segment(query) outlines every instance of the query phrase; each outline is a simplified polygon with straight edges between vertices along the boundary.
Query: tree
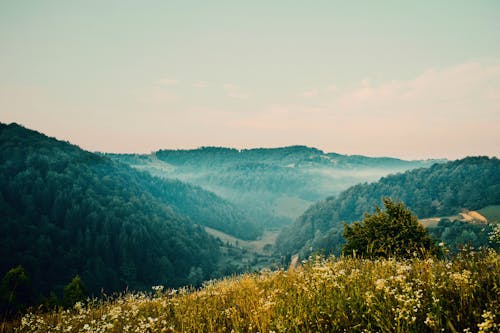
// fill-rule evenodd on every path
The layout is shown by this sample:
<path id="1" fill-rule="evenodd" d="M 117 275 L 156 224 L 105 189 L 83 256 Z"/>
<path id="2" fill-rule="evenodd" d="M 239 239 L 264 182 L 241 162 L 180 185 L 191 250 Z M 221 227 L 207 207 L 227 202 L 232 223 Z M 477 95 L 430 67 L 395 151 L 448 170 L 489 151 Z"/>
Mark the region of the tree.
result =
<path id="1" fill-rule="evenodd" d="M 83 282 L 80 277 L 76 275 L 69 284 L 64 287 L 63 294 L 63 304 L 67 307 L 73 306 L 77 302 L 86 300 L 86 289 Z"/>
<path id="2" fill-rule="evenodd" d="M 401 202 L 393 202 L 391 198 L 382 198 L 385 208 L 384 212 L 376 205 L 376 212 L 372 214 L 365 213 L 364 219 L 360 222 L 356 222 L 351 225 L 344 224 L 344 236 L 348 242 L 344 245 L 343 252 L 348 255 L 354 254 L 369 258 L 380 257 L 400 257 L 407 258 L 416 256 L 420 257 L 439 253 L 438 249 L 434 242 L 428 233 L 418 221 L 417 217 Z"/>
<path id="3" fill-rule="evenodd" d="M 20 311 L 24 310 L 32 300 L 32 292 L 30 279 L 23 266 L 20 265 L 9 270 L 4 276 L 0 285 L 0 313 L 9 315 L 13 315 Z"/>

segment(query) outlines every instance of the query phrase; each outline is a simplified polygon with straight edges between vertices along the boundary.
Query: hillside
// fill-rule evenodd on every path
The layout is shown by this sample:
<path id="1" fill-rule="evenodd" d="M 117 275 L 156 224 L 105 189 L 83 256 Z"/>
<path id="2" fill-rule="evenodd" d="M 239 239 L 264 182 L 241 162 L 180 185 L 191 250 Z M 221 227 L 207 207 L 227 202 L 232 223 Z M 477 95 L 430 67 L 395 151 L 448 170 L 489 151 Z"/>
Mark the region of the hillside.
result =
<path id="1" fill-rule="evenodd" d="M 456 215 L 464 209 L 475 210 L 500 203 L 500 162 L 497 158 L 477 157 L 469 157 L 464 159 L 442 164 L 436 164 L 429 168 L 422 168 L 395 175 L 384 177 L 377 182 L 368 184 L 358 184 L 341 193 L 338 197 L 331 197 L 312 206 L 288 228 L 281 233 L 277 240 L 277 246 L 283 254 L 290 254 L 300 252 L 305 256 L 312 251 L 323 250 L 327 252 L 340 253 L 343 242 L 343 222 L 351 223 L 362 218 L 364 212 L 373 212 L 375 205 L 381 206 L 381 198 L 385 196 L 402 201 L 420 218 L 437 216 Z"/>
<path id="2" fill-rule="evenodd" d="M 485 253 L 471 254 L 447 262 L 430 258 L 399 261 L 392 259 L 367 260 L 348 258 L 314 259 L 297 269 L 270 271 L 245 275 L 207 283 L 201 289 L 159 290 L 152 294 L 127 294 L 117 299 L 92 302 L 86 305 L 79 304 L 69 311 L 59 310 L 44 314 L 26 314 L 20 322 L 6 325 L 5 330 L 14 329 L 18 332 L 227 332 L 450 332 L 499 332 L 500 295 L 497 291 L 500 274 L 500 256 L 493 251 Z"/>
<path id="3" fill-rule="evenodd" d="M 205 188 L 228 200 L 247 212 L 256 224 L 264 228 L 274 228 L 289 224 L 314 202 L 331 195 L 335 195 L 357 183 L 376 180 L 385 175 L 423 166 L 428 166 L 437 161 L 407 161 L 391 158 L 373 158 L 361 156 L 350 156 L 333 153 L 326 153 L 318 149 L 302 146 L 291 146 L 280 148 L 236 149 L 212 147 L 207 147 L 191 150 L 161 150 L 149 155 L 119 154 L 108 154 L 109 157 L 128 164 L 135 168 L 147 171 L 154 175 L 169 178 L 176 178 Z"/>
<path id="4" fill-rule="evenodd" d="M 81 276 L 90 292 L 99 294 L 102 289 L 109 291 L 122 291 L 127 287 L 133 289 L 147 289 L 156 284 L 175 286 L 194 283 L 217 274 L 217 262 L 220 255 L 218 242 L 206 233 L 200 224 L 222 227 L 214 224 L 228 222 L 237 235 L 241 217 L 243 230 L 252 236 L 252 230 L 246 226 L 238 211 L 221 199 L 199 188 L 173 181 L 166 181 L 135 170 L 102 156 L 90 153 L 68 143 L 59 141 L 15 124 L 0 124 L 0 275 L 19 264 L 25 268 L 37 293 L 46 295 L 51 290 L 58 292 L 77 274 Z"/>

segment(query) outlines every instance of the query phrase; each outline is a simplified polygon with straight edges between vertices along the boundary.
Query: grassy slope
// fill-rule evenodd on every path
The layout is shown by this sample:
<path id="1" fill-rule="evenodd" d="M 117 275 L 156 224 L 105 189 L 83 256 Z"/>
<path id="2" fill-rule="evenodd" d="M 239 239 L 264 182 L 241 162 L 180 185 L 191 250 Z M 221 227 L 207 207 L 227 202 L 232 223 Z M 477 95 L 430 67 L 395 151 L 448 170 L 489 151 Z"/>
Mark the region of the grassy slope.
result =
<path id="1" fill-rule="evenodd" d="M 435 227 L 441 219 L 458 220 L 458 221 L 474 223 L 488 223 L 495 224 L 500 223 L 500 205 L 491 205 L 475 211 L 465 211 L 457 215 L 447 216 L 432 217 L 423 219 L 418 219 L 424 227 Z"/>
<path id="2" fill-rule="evenodd" d="M 487 218 L 490 223 L 494 223 L 499 224 L 500 222 L 500 205 L 491 205 L 478 210 L 478 212 Z"/>
<path id="3" fill-rule="evenodd" d="M 200 290 L 169 290 L 155 295 L 127 294 L 114 300 L 97 302 L 86 306 L 77 306 L 71 311 L 56 311 L 42 315 L 26 314 L 19 328 L 19 332 L 221 332 L 339 332 L 413 332 L 466 331 L 497 332 L 500 327 L 500 297 L 498 291 L 500 283 L 500 255 L 491 251 L 480 255 L 470 253 L 452 261 L 439 261 L 434 259 L 399 261 L 388 259 L 374 261 L 348 258 L 312 260 L 303 266 L 293 270 L 250 274 L 208 283 Z"/>
<path id="4" fill-rule="evenodd" d="M 279 231 L 273 230 L 268 230 L 264 231 L 263 235 L 257 240 L 253 241 L 248 241 L 237 238 L 228 234 L 212 228 L 205 227 L 205 231 L 209 234 L 215 237 L 220 239 L 222 242 L 232 244 L 230 245 L 240 247 L 249 251 L 255 252 L 259 254 L 266 254 L 264 248 L 266 245 L 273 246 Z"/>

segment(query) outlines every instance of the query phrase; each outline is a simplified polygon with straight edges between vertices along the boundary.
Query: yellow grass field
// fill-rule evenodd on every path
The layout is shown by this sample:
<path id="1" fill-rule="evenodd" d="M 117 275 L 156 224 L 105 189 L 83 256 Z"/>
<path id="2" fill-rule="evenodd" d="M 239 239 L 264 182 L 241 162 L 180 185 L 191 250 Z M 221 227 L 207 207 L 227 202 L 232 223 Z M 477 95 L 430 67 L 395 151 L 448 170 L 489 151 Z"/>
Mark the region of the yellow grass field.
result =
<path id="1" fill-rule="evenodd" d="M 15 332 L 268 332 L 496 332 L 500 330 L 500 255 L 491 250 L 479 253 L 466 253 L 451 261 L 443 261 L 431 258 L 399 261 L 394 259 L 367 260 L 352 258 L 313 258 L 295 269 L 263 272 L 208 282 L 200 289 L 161 290 L 157 287 L 155 294 L 126 294 L 113 299 L 78 304 L 72 309 L 39 314 L 27 313 L 17 325 Z"/>

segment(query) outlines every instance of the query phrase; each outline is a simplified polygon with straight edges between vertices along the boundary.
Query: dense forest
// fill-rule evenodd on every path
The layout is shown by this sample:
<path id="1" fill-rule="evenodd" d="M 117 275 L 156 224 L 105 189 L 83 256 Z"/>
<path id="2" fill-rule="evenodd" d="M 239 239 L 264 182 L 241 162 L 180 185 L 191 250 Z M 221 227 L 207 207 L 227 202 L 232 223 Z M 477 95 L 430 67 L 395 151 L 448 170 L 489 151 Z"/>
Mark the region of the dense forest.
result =
<path id="1" fill-rule="evenodd" d="M 60 294 L 64 286 L 79 274 L 90 293 L 100 294 L 102 289 L 108 292 L 130 289 L 150 289 L 152 285 L 162 284 L 173 287 L 200 281 L 218 275 L 219 242 L 205 232 L 201 224 L 213 226 L 242 237 L 256 237 L 258 232 L 246 223 L 245 216 L 225 201 L 199 188 L 176 181 L 167 181 L 136 170 L 103 156 L 87 152 L 71 144 L 54 139 L 14 124 L 0 124 L 0 276 L 21 264 L 30 279 L 33 290 L 45 295 L 52 291 Z"/>
<path id="2" fill-rule="evenodd" d="M 337 194 L 358 182 L 373 181 L 387 174 L 424 166 L 430 166 L 434 161 L 407 161 L 391 158 L 373 158 L 361 156 L 350 156 L 333 153 L 326 153 L 318 149 L 302 146 L 291 146 L 280 148 L 237 149 L 217 147 L 206 147 L 190 150 L 161 150 L 148 155 L 120 154 L 108 154 L 107 156 L 158 176 L 174 178 L 200 186 L 211 191 L 233 203 L 246 212 L 259 228 L 274 228 L 289 224 L 314 202 L 333 194 Z"/>
<path id="3" fill-rule="evenodd" d="M 306 255 L 312 251 L 323 250 L 327 252 L 340 253 L 344 240 L 342 236 L 343 228 L 343 222 L 351 223 L 361 219 L 365 212 L 373 212 L 376 205 L 380 206 L 382 197 L 390 197 L 396 200 L 401 200 L 420 218 L 454 215 L 458 213 L 463 209 L 475 210 L 486 206 L 500 203 L 500 162 L 497 158 L 479 157 L 470 157 L 442 164 L 436 164 L 429 168 L 423 168 L 381 178 L 379 182 L 359 184 L 348 189 L 336 197 L 331 197 L 312 206 L 298 219 L 289 227 L 283 230 L 277 241 L 277 246 L 283 254 L 300 253 Z M 439 231 L 435 230 L 435 235 L 440 235 Z"/>

